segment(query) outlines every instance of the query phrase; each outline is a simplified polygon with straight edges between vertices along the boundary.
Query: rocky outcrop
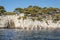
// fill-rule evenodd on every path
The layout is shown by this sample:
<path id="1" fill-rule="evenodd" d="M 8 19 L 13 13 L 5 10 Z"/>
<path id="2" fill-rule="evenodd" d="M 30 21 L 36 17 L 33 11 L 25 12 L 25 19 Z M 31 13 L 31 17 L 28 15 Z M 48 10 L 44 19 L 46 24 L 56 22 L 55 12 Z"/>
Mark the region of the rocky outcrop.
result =
<path id="1" fill-rule="evenodd" d="M 28 18 L 25 19 L 21 18 L 19 19 L 17 18 L 21 16 L 19 15 L 8 15 L 4 16 L 0 16 L 0 28 L 16 28 L 28 30 L 54 30 L 58 28 L 60 28 L 60 21 L 58 21 L 55 23 L 54 24 L 53 20 L 49 20 L 43 19 L 42 21 L 36 20 L 33 21 L 32 19 Z"/>

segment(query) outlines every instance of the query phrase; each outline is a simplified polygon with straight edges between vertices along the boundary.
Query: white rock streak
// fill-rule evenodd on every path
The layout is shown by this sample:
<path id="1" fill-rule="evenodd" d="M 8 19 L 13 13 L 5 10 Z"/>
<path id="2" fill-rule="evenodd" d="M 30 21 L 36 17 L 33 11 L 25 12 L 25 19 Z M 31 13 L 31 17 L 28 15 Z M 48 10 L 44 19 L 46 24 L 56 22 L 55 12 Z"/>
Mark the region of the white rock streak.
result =
<path id="1" fill-rule="evenodd" d="M 17 18 L 19 17 L 24 15 L 25 14 L 21 15 L 22 14 L 18 15 L 12 15 L 0 16 L 0 27 L 6 27 L 9 20 L 10 22 L 12 19 L 15 25 L 15 28 L 20 28 L 21 26 L 22 29 L 33 30 L 38 30 L 39 27 L 39 30 L 44 29 L 46 30 L 48 28 L 50 31 L 53 27 L 53 29 L 60 28 L 60 21 L 59 21 L 56 23 L 51 22 L 54 20 L 48 20 L 44 21 L 46 20 L 40 21 L 37 20 L 33 21 L 33 20 L 28 18 L 23 20 L 23 18 L 19 19 Z"/>

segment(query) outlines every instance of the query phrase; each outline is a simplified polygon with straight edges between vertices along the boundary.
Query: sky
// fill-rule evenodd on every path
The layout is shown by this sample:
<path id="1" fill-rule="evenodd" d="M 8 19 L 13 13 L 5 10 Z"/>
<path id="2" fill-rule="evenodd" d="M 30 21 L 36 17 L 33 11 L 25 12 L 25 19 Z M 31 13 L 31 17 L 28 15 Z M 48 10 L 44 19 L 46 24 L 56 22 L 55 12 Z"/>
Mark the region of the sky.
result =
<path id="1" fill-rule="evenodd" d="M 24 8 L 28 7 L 29 5 L 42 7 L 51 7 L 60 8 L 60 0 L 0 0 L 0 6 L 4 6 L 5 7 L 5 11 L 6 9 L 9 13 L 10 12 L 14 11 L 14 9 L 19 7 Z"/>

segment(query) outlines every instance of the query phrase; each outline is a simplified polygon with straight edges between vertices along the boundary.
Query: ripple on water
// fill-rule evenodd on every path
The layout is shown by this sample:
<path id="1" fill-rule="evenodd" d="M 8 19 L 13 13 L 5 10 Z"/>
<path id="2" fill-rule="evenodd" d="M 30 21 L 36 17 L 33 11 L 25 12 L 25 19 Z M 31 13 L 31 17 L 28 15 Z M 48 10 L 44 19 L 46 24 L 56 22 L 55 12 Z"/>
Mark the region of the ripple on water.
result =
<path id="1" fill-rule="evenodd" d="M 17 29 L 0 29 L 0 40 L 60 40 L 60 31 L 30 31 Z"/>

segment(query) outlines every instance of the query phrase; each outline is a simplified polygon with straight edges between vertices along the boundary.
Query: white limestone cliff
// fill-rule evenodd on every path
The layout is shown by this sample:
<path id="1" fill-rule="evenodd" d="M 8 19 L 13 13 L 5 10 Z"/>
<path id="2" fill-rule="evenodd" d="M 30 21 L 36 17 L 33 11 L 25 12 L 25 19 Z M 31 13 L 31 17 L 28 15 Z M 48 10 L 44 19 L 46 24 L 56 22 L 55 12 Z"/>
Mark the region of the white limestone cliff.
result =
<path id="1" fill-rule="evenodd" d="M 7 27 L 9 21 L 10 24 L 12 24 L 10 22 L 14 22 L 14 26 L 15 28 L 19 28 L 29 30 L 36 30 L 40 29 L 38 30 L 46 29 L 44 30 L 48 29 L 49 30 L 53 30 L 57 28 L 60 28 L 60 21 L 57 21 L 57 23 L 54 23 L 53 20 L 47 20 L 39 21 L 37 20 L 33 21 L 32 19 L 28 18 L 23 20 L 23 18 L 19 19 L 17 18 L 25 15 L 23 14 L 19 14 L 21 15 L 12 15 L 0 16 L 0 27 L 4 28 L 2 27 Z M 10 26 L 13 27 L 13 24 Z"/>

